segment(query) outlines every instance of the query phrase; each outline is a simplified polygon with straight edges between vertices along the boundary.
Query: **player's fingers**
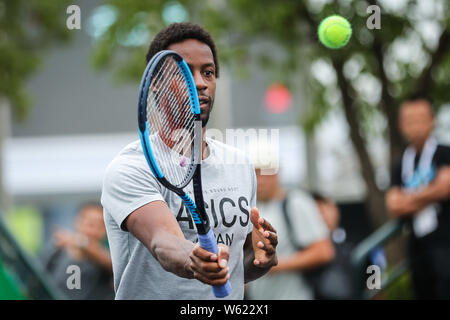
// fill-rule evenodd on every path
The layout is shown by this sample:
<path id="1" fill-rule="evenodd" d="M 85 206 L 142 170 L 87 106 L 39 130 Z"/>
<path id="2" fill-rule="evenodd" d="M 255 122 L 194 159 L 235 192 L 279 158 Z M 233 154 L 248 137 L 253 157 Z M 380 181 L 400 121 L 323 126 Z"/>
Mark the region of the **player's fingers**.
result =
<path id="1" fill-rule="evenodd" d="M 263 229 L 266 230 L 274 232 L 276 232 L 275 228 L 272 226 L 268 220 L 261 218 L 260 217 L 259 222 L 260 224 Z"/>
<path id="2" fill-rule="evenodd" d="M 210 252 L 200 247 L 199 243 L 197 243 L 194 247 L 193 252 L 192 250 L 191 257 L 192 255 L 203 261 L 217 261 L 217 254 Z"/>
<path id="3" fill-rule="evenodd" d="M 252 223 L 257 230 L 261 230 L 261 226 L 259 220 L 262 219 L 259 214 L 259 210 L 255 207 L 251 209 L 250 215 L 250 219 Z"/>
<path id="4" fill-rule="evenodd" d="M 215 269 L 211 267 L 201 268 L 196 268 L 199 266 L 193 266 L 192 269 L 194 272 L 194 277 L 196 277 L 196 274 L 201 275 L 205 278 L 212 280 L 222 279 L 226 277 L 229 273 L 229 267 Z M 208 270 L 212 270 L 213 271 L 208 271 Z"/>
<path id="5" fill-rule="evenodd" d="M 268 231 L 264 231 L 264 233 L 263 234 L 266 239 L 268 239 L 273 246 L 277 246 L 278 242 L 278 240 L 277 233 L 275 232 Z"/>
<path id="6" fill-rule="evenodd" d="M 226 268 L 228 264 L 229 256 L 229 250 L 228 246 L 221 244 L 219 244 L 218 247 L 219 251 L 218 252 L 218 263 L 221 268 Z"/>
<path id="7" fill-rule="evenodd" d="M 230 276 L 230 275 L 228 272 L 224 277 L 213 279 L 203 274 L 194 272 L 194 277 L 198 280 L 204 283 L 215 286 L 224 285 L 229 280 Z"/>
<path id="8" fill-rule="evenodd" d="M 192 257 L 191 258 L 191 269 L 197 272 L 204 273 L 202 274 L 213 273 L 217 273 L 227 268 L 223 268 L 216 262 L 210 262 L 201 260 L 194 256 Z"/>
<path id="9" fill-rule="evenodd" d="M 268 239 L 264 239 L 264 241 L 258 241 L 257 246 L 261 249 L 265 251 L 268 255 L 271 255 L 275 253 L 275 247 Z"/>

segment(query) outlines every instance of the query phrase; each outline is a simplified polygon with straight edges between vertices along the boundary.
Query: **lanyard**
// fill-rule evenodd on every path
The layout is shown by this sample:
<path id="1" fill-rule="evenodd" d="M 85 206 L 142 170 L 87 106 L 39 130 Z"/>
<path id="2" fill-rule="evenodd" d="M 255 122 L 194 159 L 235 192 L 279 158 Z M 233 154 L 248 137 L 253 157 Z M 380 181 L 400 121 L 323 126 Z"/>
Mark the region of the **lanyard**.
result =
<path id="1" fill-rule="evenodd" d="M 433 137 L 429 137 L 426 142 L 423 148 L 419 161 L 417 168 L 414 171 L 414 162 L 416 155 L 416 151 L 411 145 L 406 149 L 403 155 L 402 162 L 402 178 L 405 188 L 413 190 L 420 188 L 432 181 L 435 176 L 436 170 L 432 164 L 432 160 L 438 144 L 436 139 Z"/>

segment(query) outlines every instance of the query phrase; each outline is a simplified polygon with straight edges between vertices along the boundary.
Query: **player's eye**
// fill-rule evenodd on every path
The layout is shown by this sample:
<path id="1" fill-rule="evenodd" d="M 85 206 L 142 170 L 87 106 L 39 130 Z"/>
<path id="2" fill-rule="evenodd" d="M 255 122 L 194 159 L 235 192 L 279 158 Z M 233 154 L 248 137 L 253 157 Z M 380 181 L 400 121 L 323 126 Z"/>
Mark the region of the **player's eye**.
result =
<path id="1" fill-rule="evenodd" d="M 205 69 L 204 74 L 206 77 L 211 77 L 215 76 L 215 74 L 214 70 L 206 70 Z"/>

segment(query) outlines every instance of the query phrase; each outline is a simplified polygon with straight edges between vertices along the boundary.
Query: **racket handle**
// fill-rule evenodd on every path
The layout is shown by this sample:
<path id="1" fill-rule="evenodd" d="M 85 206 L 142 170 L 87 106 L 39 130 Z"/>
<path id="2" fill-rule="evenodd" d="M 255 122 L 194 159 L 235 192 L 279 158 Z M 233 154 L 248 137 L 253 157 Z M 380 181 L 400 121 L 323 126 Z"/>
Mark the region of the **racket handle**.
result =
<path id="1" fill-rule="evenodd" d="M 202 248 L 208 251 L 213 253 L 218 254 L 218 248 L 216 240 L 213 232 L 211 228 L 207 234 L 203 235 L 199 234 L 198 237 L 199 243 Z M 213 291 L 215 296 L 219 298 L 222 298 L 228 296 L 231 291 L 231 285 L 229 281 L 226 281 L 228 282 L 224 285 L 217 286 L 213 286 Z"/>

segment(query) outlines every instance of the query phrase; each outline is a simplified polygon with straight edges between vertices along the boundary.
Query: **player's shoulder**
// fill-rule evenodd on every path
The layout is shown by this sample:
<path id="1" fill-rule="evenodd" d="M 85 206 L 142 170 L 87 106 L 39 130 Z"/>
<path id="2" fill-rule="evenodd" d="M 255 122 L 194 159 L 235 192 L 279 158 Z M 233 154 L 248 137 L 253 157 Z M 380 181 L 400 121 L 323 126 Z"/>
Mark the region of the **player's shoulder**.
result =
<path id="1" fill-rule="evenodd" d="M 123 147 L 121 151 L 114 157 L 108 165 L 106 169 L 106 173 L 109 174 L 116 171 L 120 171 L 130 167 L 137 166 L 143 163 L 144 155 L 143 157 L 142 146 L 140 140 L 136 140 Z"/>

